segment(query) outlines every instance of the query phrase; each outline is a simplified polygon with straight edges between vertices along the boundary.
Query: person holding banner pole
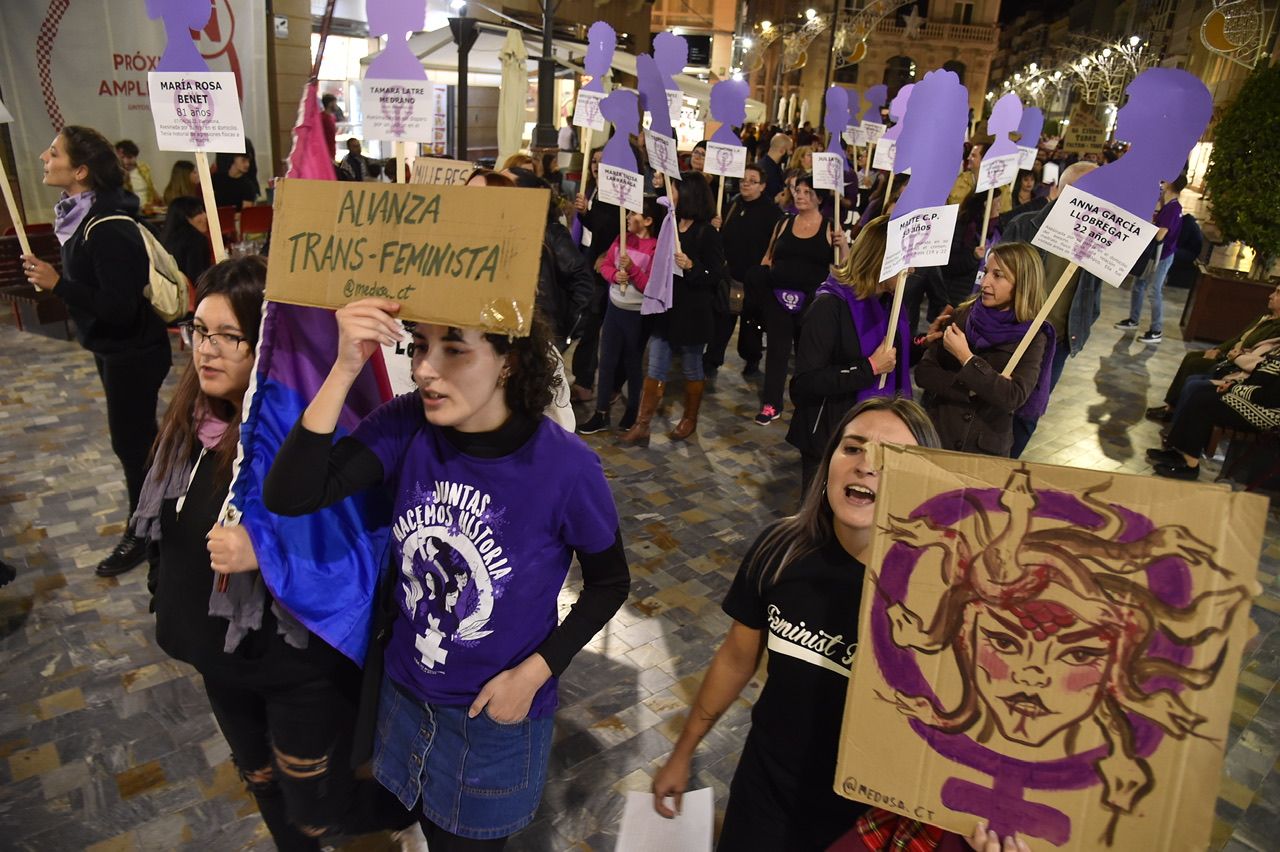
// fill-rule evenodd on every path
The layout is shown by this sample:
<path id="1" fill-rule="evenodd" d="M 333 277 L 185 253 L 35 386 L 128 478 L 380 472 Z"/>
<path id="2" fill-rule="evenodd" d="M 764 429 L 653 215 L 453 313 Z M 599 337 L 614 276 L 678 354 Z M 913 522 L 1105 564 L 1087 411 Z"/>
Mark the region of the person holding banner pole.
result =
<path id="1" fill-rule="evenodd" d="M 61 244 L 62 274 L 32 254 L 22 256 L 27 280 L 39 289 L 51 291 L 68 306 L 80 344 L 93 354 L 106 399 L 107 419 L 112 448 L 124 471 L 129 515 L 136 509 L 146 471 L 147 456 L 157 433 L 156 415 L 159 390 L 171 366 L 171 351 L 165 324 L 145 296 L 151 264 L 135 219 L 138 212 L 138 198 L 124 188 L 125 174 L 113 145 L 92 128 L 67 125 L 42 155 L 45 185 L 63 190 L 55 211 L 55 232 Z M 96 568 L 97 576 L 114 577 L 139 565 L 147 556 L 147 542 L 128 527 L 113 550 Z"/>

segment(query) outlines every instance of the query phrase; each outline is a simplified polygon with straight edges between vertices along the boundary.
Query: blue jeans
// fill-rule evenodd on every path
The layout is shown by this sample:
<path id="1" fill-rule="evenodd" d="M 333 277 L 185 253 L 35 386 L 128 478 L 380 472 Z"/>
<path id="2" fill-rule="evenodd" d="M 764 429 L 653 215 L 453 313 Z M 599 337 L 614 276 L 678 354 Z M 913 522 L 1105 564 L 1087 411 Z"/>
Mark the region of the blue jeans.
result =
<path id="1" fill-rule="evenodd" d="M 507 837 L 530 823 L 539 805 L 547 773 L 553 729 L 553 717 L 529 718 L 510 724 L 497 723 L 484 711 L 474 718 L 468 718 L 468 707 L 422 703 L 384 676 L 380 693 L 373 765 L 373 776 L 408 808 L 421 807 L 422 815 L 445 831 L 470 839 L 485 840 Z"/>
<path id="2" fill-rule="evenodd" d="M 1131 295 L 1129 320 L 1136 324 L 1140 320 L 1144 295 L 1149 292 L 1151 304 L 1151 318 L 1150 331 L 1162 334 L 1163 324 L 1163 287 L 1175 255 L 1171 254 L 1155 263 L 1148 263 L 1147 271 L 1135 281 Z"/>
<path id="3" fill-rule="evenodd" d="M 706 344 L 693 344 L 673 347 L 666 339 L 655 335 L 650 338 L 649 346 L 648 377 L 660 381 L 665 381 L 670 368 L 674 353 L 678 352 L 681 356 L 684 379 L 691 381 L 700 381 L 704 379 L 704 371 L 702 359 Z"/>
<path id="4" fill-rule="evenodd" d="M 632 311 L 619 308 L 611 302 L 607 306 L 601 333 L 599 364 L 596 386 L 596 410 L 608 411 L 609 400 L 614 390 L 614 380 L 620 363 L 625 371 L 628 390 L 625 418 L 634 416 L 638 410 L 643 375 L 642 362 L 645 343 L 644 319 L 638 310 Z"/>

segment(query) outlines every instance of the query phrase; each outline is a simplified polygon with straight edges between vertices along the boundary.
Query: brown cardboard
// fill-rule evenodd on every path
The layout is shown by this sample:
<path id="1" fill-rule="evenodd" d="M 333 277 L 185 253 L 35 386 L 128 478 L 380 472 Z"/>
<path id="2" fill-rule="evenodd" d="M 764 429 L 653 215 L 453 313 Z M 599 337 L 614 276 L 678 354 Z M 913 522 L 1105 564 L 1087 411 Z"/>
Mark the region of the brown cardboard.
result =
<path id="1" fill-rule="evenodd" d="M 920 449 L 885 446 L 876 509 L 877 529 L 860 606 L 859 643 L 846 705 L 835 787 L 839 794 L 967 835 L 981 818 L 1002 835 L 1017 831 L 1036 849 L 1203 850 L 1208 843 L 1267 511 L 1266 499 L 1214 486 Z M 1175 688 L 1173 656 L 1182 655 Z"/>
<path id="2" fill-rule="evenodd" d="M 410 184 L 446 185 L 464 186 L 469 176 L 475 171 L 475 166 L 472 162 L 434 157 L 420 156 L 414 160 Z"/>
<path id="3" fill-rule="evenodd" d="M 1106 142 L 1106 128 L 1095 116 L 1091 108 L 1086 107 L 1074 110 L 1065 132 L 1061 150 L 1069 154 L 1101 154 Z"/>
<path id="4" fill-rule="evenodd" d="M 290 179 L 277 184 L 266 297 L 275 301 L 336 308 L 367 296 L 381 296 L 401 302 L 400 318 L 523 336 L 529 334 L 549 198 L 549 190 L 448 186 L 422 186 Z"/>

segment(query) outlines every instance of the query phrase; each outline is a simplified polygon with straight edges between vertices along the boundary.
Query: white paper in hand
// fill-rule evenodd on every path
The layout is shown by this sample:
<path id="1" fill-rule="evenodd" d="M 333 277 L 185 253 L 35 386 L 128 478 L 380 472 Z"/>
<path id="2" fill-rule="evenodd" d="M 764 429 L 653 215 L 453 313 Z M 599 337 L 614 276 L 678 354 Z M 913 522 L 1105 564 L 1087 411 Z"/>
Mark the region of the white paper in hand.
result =
<path id="1" fill-rule="evenodd" d="M 687 792 L 683 795 L 681 813 L 672 819 L 665 818 L 654 811 L 652 793 L 628 791 L 615 852 L 711 852 L 714 823 L 714 797 L 711 787 Z"/>

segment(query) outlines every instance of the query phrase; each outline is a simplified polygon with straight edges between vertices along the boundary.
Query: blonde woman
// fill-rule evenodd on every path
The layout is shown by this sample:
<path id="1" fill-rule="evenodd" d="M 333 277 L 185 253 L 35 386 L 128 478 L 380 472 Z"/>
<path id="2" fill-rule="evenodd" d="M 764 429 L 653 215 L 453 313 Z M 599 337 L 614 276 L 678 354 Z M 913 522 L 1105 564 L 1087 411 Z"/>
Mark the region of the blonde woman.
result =
<path id="1" fill-rule="evenodd" d="M 1044 322 L 1010 377 L 1000 375 L 1045 300 L 1043 267 L 1038 251 L 1026 243 L 1006 243 L 991 247 L 979 293 L 958 308 L 940 339 L 931 344 L 916 369 L 915 381 L 925 393 L 923 402 L 941 436 L 943 448 L 1008 457 L 1012 446 L 1014 415 L 1038 420 L 1048 403 L 1055 335 L 1051 325 Z"/>
<path id="2" fill-rule="evenodd" d="M 813 172 L 812 157 L 815 149 L 807 144 L 796 148 L 792 154 L 788 166 L 789 169 L 797 169 L 802 173 L 808 174 Z"/>

